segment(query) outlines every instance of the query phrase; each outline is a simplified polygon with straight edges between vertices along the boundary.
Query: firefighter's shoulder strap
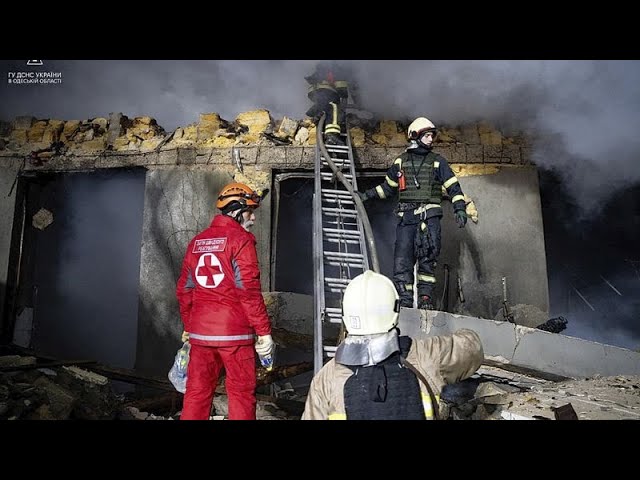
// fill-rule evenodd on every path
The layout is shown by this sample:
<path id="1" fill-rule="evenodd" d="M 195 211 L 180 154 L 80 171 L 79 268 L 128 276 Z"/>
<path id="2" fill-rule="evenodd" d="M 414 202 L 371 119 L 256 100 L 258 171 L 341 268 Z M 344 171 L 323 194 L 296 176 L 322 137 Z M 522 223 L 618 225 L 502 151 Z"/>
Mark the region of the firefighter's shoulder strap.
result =
<path id="1" fill-rule="evenodd" d="M 400 358 L 402 365 L 412 371 L 416 376 L 425 386 L 429 394 L 431 402 L 434 412 L 434 419 L 439 419 L 439 406 L 435 395 L 429 383 L 423 374 L 414 366 L 401 354 Z"/>

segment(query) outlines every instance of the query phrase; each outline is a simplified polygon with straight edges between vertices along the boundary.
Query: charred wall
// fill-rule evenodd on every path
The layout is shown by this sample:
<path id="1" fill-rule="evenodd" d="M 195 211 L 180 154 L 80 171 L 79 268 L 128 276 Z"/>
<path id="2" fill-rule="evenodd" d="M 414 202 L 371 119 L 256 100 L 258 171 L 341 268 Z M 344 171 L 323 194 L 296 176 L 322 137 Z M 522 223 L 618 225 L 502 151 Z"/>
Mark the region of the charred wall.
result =
<path id="1" fill-rule="evenodd" d="M 273 191 L 260 208 L 254 232 L 257 238 L 263 291 L 276 290 L 278 270 L 305 265 L 301 258 L 311 258 L 311 242 L 294 255 L 287 247 L 278 254 L 278 235 L 286 235 L 289 241 L 305 237 L 301 228 L 311 228 L 311 208 L 304 207 L 294 214 L 279 214 L 271 210 L 276 201 L 274 176 L 285 171 L 312 174 L 316 148 L 314 126 L 289 119 L 274 121 L 264 110 L 241 115 L 233 122 L 226 122 L 215 114 L 201 115 L 200 122 L 168 133 L 147 117 L 132 119 L 117 115 L 77 123 L 19 118 L 5 136 L 0 154 L 2 187 L 8 190 L 18 170 L 28 175 L 135 167 L 146 168 L 140 258 L 136 368 L 148 373 L 164 375 L 171 364 L 181 327 L 174 287 L 187 242 L 197 232 L 208 226 L 215 212 L 214 197 L 219 188 L 232 179 Z M 443 129 L 436 149 L 449 159 L 464 189 L 478 211 L 477 223 L 471 220 L 463 231 L 454 226 L 450 204 L 444 204 L 443 249 L 438 274 L 441 289 L 444 263 L 450 265 L 450 311 L 494 318 L 501 295 L 501 276 L 509 277 L 510 302 L 530 304 L 548 312 L 548 300 L 544 243 L 536 169 L 529 161 L 529 147 L 523 138 L 509 138 L 483 124 Z M 351 133 L 358 167 L 362 172 L 361 187 L 380 181 L 393 157 L 404 150 L 404 124 L 388 121 L 353 127 Z M 393 201 L 369 205 L 384 274 L 391 275 L 394 232 Z M 2 202 L 3 226 L 0 236 L 0 274 L 7 276 L 16 191 Z M 302 267 L 299 276 L 290 277 L 289 285 L 312 284 Z M 466 303 L 455 302 L 456 276 L 460 275 Z M 285 197 L 281 188 L 280 211 L 296 211 Z M 277 222 L 277 233 L 271 230 Z"/>

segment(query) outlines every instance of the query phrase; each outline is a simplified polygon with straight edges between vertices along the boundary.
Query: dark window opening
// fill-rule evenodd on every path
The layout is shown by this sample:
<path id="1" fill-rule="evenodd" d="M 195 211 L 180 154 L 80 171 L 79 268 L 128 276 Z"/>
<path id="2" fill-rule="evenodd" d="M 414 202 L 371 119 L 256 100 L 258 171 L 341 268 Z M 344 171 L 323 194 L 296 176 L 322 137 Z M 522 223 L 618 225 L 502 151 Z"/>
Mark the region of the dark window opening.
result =
<path id="1" fill-rule="evenodd" d="M 5 310 L 5 325 L 11 325 L 10 339 L 17 345 L 33 349 L 40 354 L 65 359 L 87 359 L 118 367 L 134 368 L 136 350 L 140 253 L 144 199 L 145 169 L 115 169 L 90 172 L 25 174 L 20 178 L 21 190 L 24 194 L 24 229 L 22 245 L 13 244 L 13 250 L 21 249 L 20 255 L 12 255 L 13 264 L 10 270 L 16 273 Z M 23 201 L 16 203 L 16 217 L 22 217 Z"/>

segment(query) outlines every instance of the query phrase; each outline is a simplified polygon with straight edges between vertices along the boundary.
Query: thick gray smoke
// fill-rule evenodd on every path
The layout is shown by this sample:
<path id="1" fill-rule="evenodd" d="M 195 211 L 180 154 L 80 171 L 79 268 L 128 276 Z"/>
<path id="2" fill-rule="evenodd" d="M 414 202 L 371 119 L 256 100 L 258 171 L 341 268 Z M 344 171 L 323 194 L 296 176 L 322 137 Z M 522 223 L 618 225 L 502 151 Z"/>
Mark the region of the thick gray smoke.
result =
<path id="1" fill-rule="evenodd" d="M 613 336 L 605 339 L 614 342 L 619 335 L 636 334 L 638 272 L 627 270 L 640 264 L 637 252 L 637 195 L 620 202 L 624 191 L 636 191 L 640 180 L 640 137 L 635 130 L 640 123 L 640 61 L 343 61 L 337 62 L 352 71 L 362 106 L 380 119 L 410 120 L 417 116 L 427 116 L 439 126 L 454 126 L 486 120 L 508 135 L 521 133 L 532 140 L 534 162 L 546 170 L 553 170 L 559 178 L 558 184 L 544 193 L 559 192 L 561 197 L 548 200 L 557 206 L 547 217 L 562 227 L 554 237 L 548 223 L 545 227 L 552 293 L 568 288 L 555 296 L 551 314 L 570 316 L 570 334 L 584 328 Z M 317 60 L 144 61 L 62 61 L 44 60 L 44 66 L 28 67 L 25 61 L 0 61 L 0 120 L 10 120 L 20 115 L 69 120 L 105 117 L 111 112 L 121 112 L 130 117 L 151 115 L 167 131 L 198 121 L 200 113 L 216 112 L 229 121 L 242 112 L 264 107 L 275 117 L 303 118 L 309 104 L 304 77 L 312 72 Z M 7 83 L 10 72 L 46 71 L 62 73 L 62 83 L 55 85 L 23 85 Z M 574 265 L 589 264 L 589 272 L 581 272 L 579 279 L 553 271 L 563 261 Z M 633 237 L 606 253 L 602 246 L 628 235 Z M 604 231 L 590 232 L 584 223 L 589 221 L 605 225 Z M 576 245 L 584 245 L 574 260 L 567 260 L 568 252 L 576 252 Z M 622 297 L 605 284 L 601 275 L 617 287 Z M 588 306 L 570 287 L 576 287 L 594 309 Z M 615 209 L 605 213 L 609 201 L 617 202 Z M 613 230 L 611 220 L 617 218 L 622 225 Z M 610 312 L 612 319 L 603 319 L 601 312 Z M 635 336 L 624 345 L 636 346 Z M 570 199 L 578 208 L 568 208 Z"/>
<path id="2" fill-rule="evenodd" d="M 535 162 L 560 173 L 572 195 L 583 207 L 582 213 L 593 213 L 614 190 L 640 182 L 640 168 L 636 165 L 640 148 L 640 137 L 635 130 L 640 122 L 640 61 L 379 61 L 338 61 L 351 69 L 359 88 L 362 105 L 380 118 L 405 119 L 424 115 L 439 125 L 456 125 L 482 120 L 492 122 L 506 133 L 521 132 L 533 136 Z M 301 118 L 309 105 L 304 78 L 317 62 L 312 60 L 270 60 L 178 61 L 158 60 L 94 61 L 45 61 L 42 67 L 29 67 L 22 61 L 0 62 L 3 80 L 0 84 L 0 118 L 9 120 L 18 115 L 34 115 L 41 118 L 85 119 L 120 111 L 129 116 L 152 115 L 167 131 L 197 121 L 200 113 L 215 112 L 232 121 L 238 113 L 258 108 L 267 108 L 275 118 L 286 116 Z M 9 72 L 35 70 L 63 72 L 62 84 L 56 85 L 14 85 L 3 82 Z"/>

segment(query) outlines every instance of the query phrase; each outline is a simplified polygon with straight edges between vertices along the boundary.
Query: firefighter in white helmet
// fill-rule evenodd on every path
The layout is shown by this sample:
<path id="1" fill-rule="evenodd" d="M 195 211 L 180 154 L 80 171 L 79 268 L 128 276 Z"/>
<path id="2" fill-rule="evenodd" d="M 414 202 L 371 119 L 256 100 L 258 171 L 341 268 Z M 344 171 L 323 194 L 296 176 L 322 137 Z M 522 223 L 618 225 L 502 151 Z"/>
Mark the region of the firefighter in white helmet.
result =
<path id="1" fill-rule="evenodd" d="M 406 336 L 400 336 L 398 328 L 399 297 L 392 281 L 383 275 L 368 270 L 354 278 L 345 289 L 343 300 L 343 321 L 348 334 L 336 351 L 335 357 L 325 364 L 312 380 L 302 416 L 302 420 L 360 420 L 393 419 L 401 420 L 446 418 L 446 413 L 440 410 L 440 393 L 444 385 L 460 381 L 473 375 L 482 363 L 484 356 L 480 337 L 473 330 L 461 329 L 450 335 L 437 336 L 416 340 Z"/>
<path id="2" fill-rule="evenodd" d="M 386 173 L 385 181 L 378 186 L 358 193 L 363 201 L 375 198 L 383 199 L 394 198 L 397 194 L 398 202 L 396 213 L 399 218 L 397 223 L 394 256 L 393 280 L 399 293 L 402 307 L 413 307 L 414 299 L 414 267 L 417 261 L 417 288 L 418 308 L 427 309 L 434 309 L 433 295 L 436 282 L 436 268 L 441 246 L 441 228 L 443 188 L 445 188 L 453 206 L 454 215 L 459 227 L 465 227 L 467 220 L 466 205 L 460 183 L 444 157 L 432 151 L 433 142 L 437 133 L 435 125 L 426 117 L 418 117 L 410 124 L 407 134 L 410 143 L 406 150 L 396 158 Z"/>

